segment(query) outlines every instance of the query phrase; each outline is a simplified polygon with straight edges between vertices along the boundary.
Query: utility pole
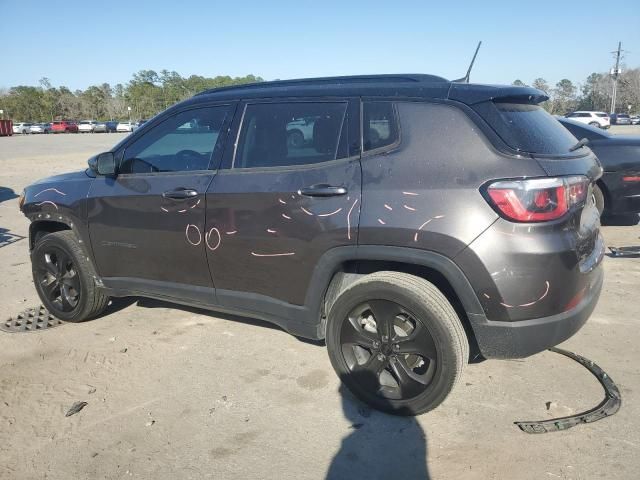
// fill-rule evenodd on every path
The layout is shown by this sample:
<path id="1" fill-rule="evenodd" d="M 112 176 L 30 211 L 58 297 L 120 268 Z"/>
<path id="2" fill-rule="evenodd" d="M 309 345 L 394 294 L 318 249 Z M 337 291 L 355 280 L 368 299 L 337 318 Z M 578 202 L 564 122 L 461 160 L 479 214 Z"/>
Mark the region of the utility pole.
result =
<path id="1" fill-rule="evenodd" d="M 615 113 L 616 100 L 618 79 L 621 72 L 619 67 L 622 49 L 621 48 L 621 41 L 619 44 L 617 51 L 611 53 L 616 54 L 616 63 L 614 69 L 612 69 L 611 74 L 613 78 L 612 100 L 611 104 L 610 113 Z"/>

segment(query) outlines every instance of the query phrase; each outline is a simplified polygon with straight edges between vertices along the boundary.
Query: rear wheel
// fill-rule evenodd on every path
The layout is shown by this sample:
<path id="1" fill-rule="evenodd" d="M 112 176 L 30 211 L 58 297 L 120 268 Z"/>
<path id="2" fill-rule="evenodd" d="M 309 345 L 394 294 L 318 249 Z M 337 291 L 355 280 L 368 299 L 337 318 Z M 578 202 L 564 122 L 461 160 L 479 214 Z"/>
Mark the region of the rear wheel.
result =
<path id="1" fill-rule="evenodd" d="M 590 122 L 589 125 L 596 127 L 600 127 L 600 124 L 597 122 Z"/>
<path id="2" fill-rule="evenodd" d="M 330 360 L 335 370 L 345 385 L 359 398 L 373 407 L 393 414 L 408 415 L 420 414 L 436 408 L 449 394 L 457 382 L 468 359 L 468 343 L 462 324 L 448 300 L 433 284 L 421 278 L 399 272 L 378 272 L 366 276 L 347 287 L 334 303 L 329 314 L 326 339 Z"/>
<path id="3" fill-rule="evenodd" d="M 109 299 L 101 290 L 96 287 L 94 280 L 96 274 L 77 241 L 72 231 L 62 231 L 46 235 L 38 241 L 32 253 L 32 271 L 34 283 L 39 296 L 45 307 L 56 317 L 69 322 L 78 322 L 87 320 L 100 314 L 107 306 Z"/>

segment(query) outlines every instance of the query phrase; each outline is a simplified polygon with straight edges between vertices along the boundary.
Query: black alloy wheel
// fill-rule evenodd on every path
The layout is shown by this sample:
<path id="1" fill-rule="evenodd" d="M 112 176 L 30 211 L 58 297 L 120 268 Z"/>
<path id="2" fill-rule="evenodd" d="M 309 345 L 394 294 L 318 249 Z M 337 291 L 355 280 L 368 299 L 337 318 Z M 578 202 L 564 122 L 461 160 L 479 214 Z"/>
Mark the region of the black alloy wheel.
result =
<path id="1" fill-rule="evenodd" d="M 376 299 L 365 302 L 354 308 L 343 323 L 340 334 L 341 350 L 348 368 L 362 389 L 366 390 L 369 394 L 392 400 L 408 400 L 422 394 L 430 385 L 434 377 L 438 360 L 438 352 L 433 338 L 427 328 L 411 313 L 397 303 L 389 300 Z"/>
<path id="2" fill-rule="evenodd" d="M 80 279 L 75 266 L 70 256 L 61 249 L 55 246 L 50 246 L 39 254 L 34 260 L 37 271 L 37 279 L 40 289 L 49 301 L 52 306 L 58 311 L 68 313 L 77 308 L 80 298 L 82 292 Z"/>

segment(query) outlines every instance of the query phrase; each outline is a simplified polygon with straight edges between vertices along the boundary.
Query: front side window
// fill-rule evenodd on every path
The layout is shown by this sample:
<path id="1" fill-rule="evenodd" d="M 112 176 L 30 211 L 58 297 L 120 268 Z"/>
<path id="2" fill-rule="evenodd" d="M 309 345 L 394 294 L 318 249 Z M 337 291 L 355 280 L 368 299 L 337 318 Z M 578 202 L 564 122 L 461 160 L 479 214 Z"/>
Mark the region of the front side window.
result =
<path id="1" fill-rule="evenodd" d="M 229 106 L 217 106 L 196 109 L 185 111 L 171 117 L 154 127 L 126 148 L 120 164 L 119 173 L 141 173 L 195 171 L 208 169 L 212 155 L 217 144 L 219 136 L 229 112 Z"/>
<path id="2" fill-rule="evenodd" d="M 393 103 L 381 101 L 379 102 L 363 102 L 363 151 L 373 150 L 394 144 L 398 138 L 398 128 Z"/>
<path id="3" fill-rule="evenodd" d="M 346 157 L 347 136 L 345 122 L 347 102 L 322 103 L 306 102 L 247 104 L 244 116 L 233 168 L 248 168 L 307 165 Z"/>

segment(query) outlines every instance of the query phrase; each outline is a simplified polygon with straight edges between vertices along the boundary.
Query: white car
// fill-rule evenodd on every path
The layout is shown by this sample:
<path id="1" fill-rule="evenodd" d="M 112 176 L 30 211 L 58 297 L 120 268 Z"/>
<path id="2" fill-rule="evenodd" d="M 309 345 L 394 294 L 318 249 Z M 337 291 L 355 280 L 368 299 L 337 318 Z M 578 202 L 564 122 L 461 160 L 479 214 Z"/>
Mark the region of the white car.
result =
<path id="1" fill-rule="evenodd" d="M 49 123 L 45 123 L 39 124 L 35 123 L 37 124 L 32 124 L 30 127 L 30 134 L 46 134 L 50 133 L 51 129 L 51 125 Z"/>
<path id="2" fill-rule="evenodd" d="M 117 133 L 118 132 L 132 132 L 134 128 L 134 123 L 132 122 L 119 122 L 116 128 Z"/>
<path id="3" fill-rule="evenodd" d="M 30 127 L 34 124 L 30 123 L 18 122 L 20 123 L 13 123 L 13 133 L 16 134 L 25 134 L 30 133 Z"/>
<path id="4" fill-rule="evenodd" d="M 79 122 L 78 127 L 78 131 L 81 133 L 93 133 L 94 130 L 97 124 L 97 121 L 93 120 L 84 120 Z"/>
<path id="5" fill-rule="evenodd" d="M 575 121 L 604 129 L 610 128 L 610 119 L 608 114 L 604 112 L 590 111 L 576 111 L 565 116 L 565 118 L 569 118 Z"/>

